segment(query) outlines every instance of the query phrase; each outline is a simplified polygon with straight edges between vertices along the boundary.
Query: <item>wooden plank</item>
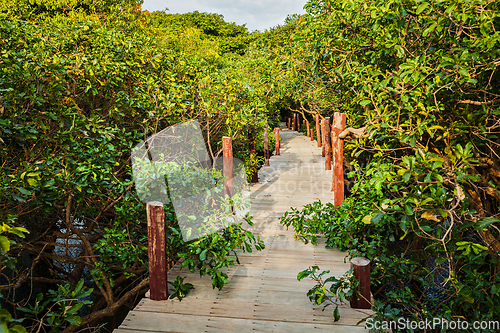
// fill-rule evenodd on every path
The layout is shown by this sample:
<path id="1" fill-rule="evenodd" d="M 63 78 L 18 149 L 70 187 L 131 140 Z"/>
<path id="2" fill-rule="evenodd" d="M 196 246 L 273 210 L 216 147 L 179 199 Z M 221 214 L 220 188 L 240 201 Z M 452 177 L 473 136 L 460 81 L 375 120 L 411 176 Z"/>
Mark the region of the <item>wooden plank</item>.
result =
<path id="1" fill-rule="evenodd" d="M 214 300 L 191 299 L 185 298 L 181 302 L 175 301 L 166 303 L 158 304 L 158 302 L 143 301 L 137 307 L 137 311 L 150 312 L 180 314 L 194 314 L 191 309 L 196 306 L 197 310 L 196 315 L 203 316 L 226 317 L 231 318 L 254 319 L 289 322 L 306 323 L 312 318 L 315 323 L 326 324 L 334 324 L 332 313 L 333 308 L 329 311 L 322 311 L 324 306 L 316 306 L 311 304 L 304 306 L 293 304 L 289 304 L 285 307 L 279 307 L 272 304 L 256 304 L 252 302 L 237 302 L 229 300 Z M 341 304 L 338 309 L 341 314 L 341 321 L 337 324 L 348 325 L 354 325 L 367 315 L 353 310 Z"/>
<path id="2" fill-rule="evenodd" d="M 125 320 L 122 325 L 124 329 L 133 330 L 140 330 L 148 332 L 185 332 L 189 333 L 196 332 L 250 332 L 273 332 L 302 333 L 311 331 L 316 332 L 325 332 L 334 333 L 347 331 L 344 326 L 310 323 L 283 322 L 267 320 L 251 319 L 229 318 L 189 315 L 149 312 L 138 312 L 134 316 L 134 320 Z M 349 333 L 363 332 L 367 332 L 363 327 L 349 326 Z"/>

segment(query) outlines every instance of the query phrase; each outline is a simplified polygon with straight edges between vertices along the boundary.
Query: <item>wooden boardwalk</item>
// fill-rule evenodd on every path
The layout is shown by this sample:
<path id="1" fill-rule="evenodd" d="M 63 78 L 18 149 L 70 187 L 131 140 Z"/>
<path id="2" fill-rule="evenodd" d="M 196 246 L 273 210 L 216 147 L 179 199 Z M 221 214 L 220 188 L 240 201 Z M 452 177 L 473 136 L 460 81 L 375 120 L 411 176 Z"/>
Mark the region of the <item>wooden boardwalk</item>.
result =
<path id="1" fill-rule="evenodd" d="M 308 300 L 306 293 L 315 283 L 308 279 L 297 281 L 297 273 L 315 264 L 335 275 L 341 275 L 349 269 L 349 263 L 344 263 L 345 253 L 331 249 L 326 249 L 323 243 L 317 246 L 307 245 L 295 239 L 293 229 L 288 230 L 279 223 L 279 218 L 291 207 L 299 207 L 320 199 L 324 202 L 332 201 L 331 182 L 332 171 L 324 171 L 324 159 L 315 141 L 295 132 L 283 130 L 281 156 L 271 156 L 270 165 L 259 170 L 259 183 L 251 187 L 252 206 L 251 213 L 255 226 L 246 228 L 261 236 L 266 246 L 265 250 L 251 253 L 238 252 L 241 264 L 225 269 L 231 282 L 220 291 L 212 289 L 210 277 L 200 278 L 198 273 L 192 274 L 186 270 L 179 271 L 179 265 L 174 266 L 167 277 L 173 280 L 177 275 L 186 276 L 185 282 L 195 284 L 195 288 L 184 300 L 153 301 L 146 297 L 128 315 L 120 327 L 113 332 L 120 333 L 145 332 L 271 332 L 302 333 L 311 331 L 318 332 L 367 332 L 363 324 L 355 326 L 366 315 L 344 306 L 340 307 L 341 320 L 335 323 L 332 315 L 333 307 L 328 307 L 325 311 Z"/>

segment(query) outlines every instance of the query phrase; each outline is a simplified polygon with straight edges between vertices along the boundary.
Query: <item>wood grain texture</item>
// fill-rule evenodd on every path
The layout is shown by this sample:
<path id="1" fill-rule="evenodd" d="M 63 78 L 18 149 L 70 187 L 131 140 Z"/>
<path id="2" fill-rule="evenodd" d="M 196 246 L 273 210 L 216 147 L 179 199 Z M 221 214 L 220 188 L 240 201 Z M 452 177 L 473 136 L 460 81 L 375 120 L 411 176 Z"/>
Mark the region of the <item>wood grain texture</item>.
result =
<path id="1" fill-rule="evenodd" d="M 146 208 L 147 212 L 148 247 L 149 270 L 150 274 L 150 279 L 151 299 L 156 300 L 166 300 L 168 297 L 166 263 L 165 240 L 165 221 L 164 208 L 161 203 L 148 203 Z"/>
<path id="2" fill-rule="evenodd" d="M 344 200 L 344 182 L 343 159 L 343 141 L 339 137 L 340 133 L 345 129 L 346 121 L 346 114 L 337 112 L 334 112 L 334 122 L 331 133 L 332 137 L 333 161 L 332 189 L 334 193 L 334 205 L 339 206 Z"/>

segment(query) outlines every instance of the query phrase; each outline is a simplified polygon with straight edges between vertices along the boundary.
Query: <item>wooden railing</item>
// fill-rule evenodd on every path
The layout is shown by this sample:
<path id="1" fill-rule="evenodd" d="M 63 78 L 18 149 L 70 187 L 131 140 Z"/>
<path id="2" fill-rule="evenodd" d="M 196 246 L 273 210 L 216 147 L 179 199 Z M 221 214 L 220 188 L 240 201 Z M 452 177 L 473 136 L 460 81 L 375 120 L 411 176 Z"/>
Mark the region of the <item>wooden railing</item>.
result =
<path id="1" fill-rule="evenodd" d="M 322 156 L 325 157 L 325 170 L 333 170 L 332 175 L 332 188 L 334 205 L 338 206 L 342 204 L 344 200 L 344 179 L 343 156 L 343 139 L 340 138 L 340 134 L 345 130 L 346 122 L 346 114 L 335 111 L 332 124 L 329 116 L 321 120 L 319 114 L 315 115 L 317 146 L 322 148 Z M 352 308 L 363 309 L 370 309 L 371 305 L 370 280 L 370 262 L 367 258 L 358 257 L 351 259 L 351 266 L 355 278 L 360 282 L 355 294 L 361 295 L 361 297 L 353 297 L 350 304 Z M 309 123 L 306 119 L 306 135 L 314 141 L 314 132 Z M 296 123 L 298 114 L 294 114 L 293 118 Z"/>

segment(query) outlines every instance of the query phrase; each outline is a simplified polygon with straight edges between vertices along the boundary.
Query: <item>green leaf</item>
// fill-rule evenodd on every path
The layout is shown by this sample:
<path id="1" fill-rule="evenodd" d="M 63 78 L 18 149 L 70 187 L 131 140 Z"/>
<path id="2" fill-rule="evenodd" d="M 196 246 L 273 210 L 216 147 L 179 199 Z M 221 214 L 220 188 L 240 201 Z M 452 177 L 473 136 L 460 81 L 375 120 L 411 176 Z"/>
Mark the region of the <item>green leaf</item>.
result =
<path id="1" fill-rule="evenodd" d="M 431 33 L 436 28 L 438 23 L 436 22 L 434 22 L 434 23 L 423 31 L 422 36 L 425 37 Z"/>
<path id="2" fill-rule="evenodd" d="M 429 226 L 425 225 L 424 225 L 420 227 L 422 228 L 421 229 L 425 231 L 426 232 L 432 232 L 433 228 Z"/>
<path id="3" fill-rule="evenodd" d="M 4 309 L 0 309 L 0 318 L 4 318 L 7 322 L 10 322 L 12 319 L 12 317 L 8 310 Z"/>
<path id="4" fill-rule="evenodd" d="M 299 281 L 307 277 L 311 274 L 312 274 L 311 270 L 307 269 L 306 270 L 299 272 L 297 276 L 297 280 L 299 280 Z"/>
<path id="5" fill-rule="evenodd" d="M 448 213 L 444 210 L 440 208 L 437 209 L 441 216 L 444 218 L 448 217 Z"/>
<path id="6" fill-rule="evenodd" d="M 30 178 L 28 179 L 28 183 L 30 186 L 34 186 L 34 187 L 38 186 L 38 181 L 36 179 Z"/>
<path id="7" fill-rule="evenodd" d="M 445 257 L 437 257 L 435 261 L 435 264 L 438 266 L 442 264 L 446 261 L 447 261 L 447 258 Z"/>
<path id="8" fill-rule="evenodd" d="M 7 322 L 1 321 L 0 322 L 0 333 L 9 333 L 9 328 L 8 330 Z"/>
<path id="9" fill-rule="evenodd" d="M 21 187 L 17 187 L 17 188 L 19 191 L 20 192 L 25 195 L 30 195 L 33 193 L 31 192 L 30 191 L 26 189 Z"/>
<path id="10" fill-rule="evenodd" d="M 411 176 L 411 171 L 410 173 L 409 171 L 405 173 L 402 178 L 403 178 L 404 181 L 407 182 L 409 181 Z"/>
<path id="11" fill-rule="evenodd" d="M 71 317 L 67 317 L 66 320 L 72 325 L 79 325 L 81 322 L 81 317 L 77 316 L 69 316 Z"/>
<path id="12" fill-rule="evenodd" d="M 404 49 L 399 45 L 396 45 L 395 48 L 397 52 L 397 57 L 402 58 L 404 57 L 405 53 Z"/>
<path id="13" fill-rule="evenodd" d="M 82 288 L 84 283 L 84 279 L 80 279 L 75 288 L 74 293 L 77 294 L 81 291 Z"/>
<path id="14" fill-rule="evenodd" d="M 24 233 L 19 230 L 19 228 L 11 228 L 8 232 L 16 235 L 22 238 L 26 238 L 25 237 Z"/>
<path id="15" fill-rule="evenodd" d="M 20 325 L 16 325 L 10 328 L 10 332 L 27 333 L 26 329 L 22 326 Z"/>
<path id="16" fill-rule="evenodd" d="M 492 286 L 491 290 L 491 294 L 494 294 L 492 295 L 500 293 L 500 284 L 496 284 Z"/>
<path id="17" fill-rule="evenodd" d="M 337 305 L 333 312 L 334 322 L 336 322 L 340 320 L 340 316 L 339 312 L 338 305 Z"/>
<path id="18" fill-rule="evenodd" d="M 9 240 L 4 236 L 1 236 L 0 234 L 0 250 L 5 253 L 6 253 L 10 250 L 10 246 L 11 244 Z M 1 312 L 0 315 L 1 317 Z M 2 310 L 1 308 L 0 310 Z"/>
<path id="19" fill-rule="evenodd" d="M 379 223 L 382 218 L 383 217 L 387 214 L 380 212 L 376 214 L 370 219 L 371 222 L 376 224 Z"/>
<path id="20" fill-rule="evenodd" d="M 416 13 L 418 15 L 424 11 L 429 5 L 429 3 L 425 2 L 423 3 L 417 8 Z"/>
<path id="21" fill-rule="evenodd" d="M 201 261 L 204 261 L 206 258 L 207 249 L 206 249 L 202 251 L 199 258 L 200 258 Z"/>
<path id="22" fill-rule="evenodd" d="M 474 225 L 474 227 L 476 230 L 480 230 L 485 229 L 490 225 L 497 222 L 500 222 L 500 219 L 495 217 L 486 217 L 477 221 Z"/>
<path id="23" fill-rule="evenodd" d="M 365 224 L 371 224 L 371 220 L 373 216 L 374 215 L 368 215 L 364 217 L 363 216 L 362 222 Z"/>
<path id="24" fill-rule="evenodd" d="M 74 305 L 69 308 L 66 312 L 68 314 L 72 314 L 79 310 L 83 305 L 83 303 L 78 303 Z"/>
<path id="25" fill-rule="evenodd" d="M 408 215 L 412 215 L 414 214 L 414 210 L 413 209 L 409 204 L 405 204 L 404 209 L 405 207 L 405 213 Z"/>

